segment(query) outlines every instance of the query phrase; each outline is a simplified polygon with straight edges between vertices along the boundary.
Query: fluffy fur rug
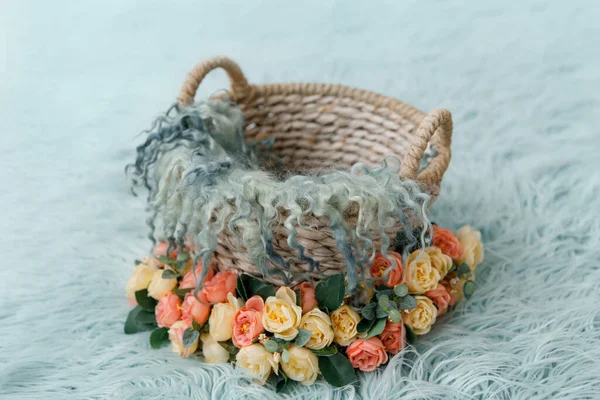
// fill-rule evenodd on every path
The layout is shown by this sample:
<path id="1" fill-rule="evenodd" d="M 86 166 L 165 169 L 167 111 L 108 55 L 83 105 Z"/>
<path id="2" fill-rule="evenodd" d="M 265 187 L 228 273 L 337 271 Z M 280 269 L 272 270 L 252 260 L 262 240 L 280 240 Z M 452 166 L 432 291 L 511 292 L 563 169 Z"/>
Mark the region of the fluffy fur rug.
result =
<path id="1" fill-rule="evenodd" d="M 227 366 L 208 366 L 173 355 L 169 349 L 150 350 L 146 334 L 124 336 L 123 323 L 129 307 L 123 289 L 135 259 L 148 249 L 143 200 L 131 198 L 122 168 L 141 139 L 133 137 L 173 101 L 187 71 L 201 58 L 221 53 L 234 57 L 253 81 L 320 81 L 345 83 L 396 96 L 426 111 L 439 105 L 452 110 L 455 123 L 454 156 L 432 219 L 453 229 L 468 222 L 483 230 L 487 258 L 479 270 L 477 293 L 458 312 L 444 317 L 416 346 L 393 359 L 385 370 L 361 376 L 359 385 L 336 390 L 325 384 L 296 388 L 288 397 L 311 399 L 600 399 L 600 150 L 600 53 L 598 48 L 600 9 L 587 2 L 419 2 L 390 2 L 386 4 L 299 2 L 284 6 L 274 1 L 241 4 L 180 2 L 165 4 L 128 1 L 88 3 L 16 2 L 5 4 L 0 20 L 4 62 L 0 63 L 0 115 L 4 124 L 0 152 L 2 251 L 4 261 L 0 273 L 0 399 L 278 399 L 274 391 L 254 385 Z M 225 86 L 224 74 L 213 74 L 202 88 L 204 96 Z"/>

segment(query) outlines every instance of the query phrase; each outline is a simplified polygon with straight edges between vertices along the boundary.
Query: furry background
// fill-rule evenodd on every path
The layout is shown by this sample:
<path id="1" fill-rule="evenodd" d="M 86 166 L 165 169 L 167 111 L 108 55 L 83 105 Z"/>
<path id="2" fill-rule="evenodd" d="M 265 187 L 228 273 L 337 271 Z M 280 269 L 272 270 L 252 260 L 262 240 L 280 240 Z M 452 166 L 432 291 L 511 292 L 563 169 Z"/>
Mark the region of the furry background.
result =
<path id="1" fill-rule="evenodd" d="M 95 2 L 3 1 L 0 22 L 0 116 L 3 124 L 0 145 L 0 220 L 3 263 L 0 272 L 0 399 L 223 399 L 280 398 L 269 389 L 257 387 L 227 366 L 208 366 L 178 357 L 167 349 L 149 350 L 147 334 L 123 335 L 123 323 L 129 308 L 123 290 L 136 258 L 148 250 L 143 199 L 130 197 L 123 170 L 141 139 L 134 137 L 172 103 L 188 70 L 200 59 L 217 54 L 228 54 L 240 63 L 252 82 L 314 81 L 343 83 L 395 96 L 427 111 L 440 105 L 453 111 L 455 126 L 452 163 L 433 214 L 433 220 L 452 229 L 469 222 L 484 231 L 487 258 L 478 271 L 478 293 L 459 311 L 444 318 L 415 348 L 394 359 L 385 371 L 363 375 L 359 386 L 335 390 L 323 383 L 309 388 L 299 387 L 290 396 L 323 399 L 600 399 L 600 50 L 600 6 L 590 1 L 474 2 L 449 1 L 329 2 L 157 2 L 123 0 Z M 201 90 L 204 96 L 227 85 L 223 72 L 212 74 Z"/>

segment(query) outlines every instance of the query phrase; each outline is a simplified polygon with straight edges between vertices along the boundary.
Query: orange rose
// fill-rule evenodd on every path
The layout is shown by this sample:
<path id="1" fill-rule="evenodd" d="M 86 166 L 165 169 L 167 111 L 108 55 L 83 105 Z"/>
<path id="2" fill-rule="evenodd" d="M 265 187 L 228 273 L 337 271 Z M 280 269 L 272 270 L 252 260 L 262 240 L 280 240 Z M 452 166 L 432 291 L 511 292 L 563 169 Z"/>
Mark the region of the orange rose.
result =
<path id="1" fill-rule="evenodd" d="M 254 339 L 256 339 L 264 330 L 262 322 L 262 315 L 264 311 L 264 301 L 260 296 L 256 295 L 247 300 L 246 305 L 238 310 L 235 315 L 233 321 L 233 330 L 232 341 L 235 346 L 239 348 L 245 347 L 251 345 Z"/>
<path id="2" fill-rule="evenodd" d="M 353 367 L 361 370 L 367 372 L 375 370 L 379 366 L 388 361 L 388 356 L 380 339 L 376 337 L 372 337 L 366 340 L 360 339 L 355 340 L 346 350 L 347 356 Z"/>
<path id="3" fill-rule="evenodd" d="M 316 307 L 318 307 L 318 303 L 315 297 L 315 293 L 314 289 L 309 282 L 304 282 L 295 287 L 294 290 L 300 289 L 302 310 L 303 314 L 305 314 L 309 312 Z"/>
<path id="4" fill-rule="evenodd" d="M 433 289 L 425 292 L 425 296 L 429 297 L 434 303 L 438 309 L 438 316 L 441 316 L 445 314 L 450 303 L 454 303 L 451 295 L 443 284 L 439 284 Z"/>
<path id="5" fill-rule="evenodd" d="M 199 293 L 198 298 L 195 298 L 192 292 L 188 292 L 185 297 L 182 306 L 182 320 L 187 320 L 191 322 L 192 318 L 196 322 L 201 324 L 207 321 L 210 313 L 211 307 L 203 293 Z"/>
<path id="6" fill-rule="evenodd" d="M 169 327 L 177 321 L 178 321 L 181 316 L 181 301 L 177 295 L 172 292 L 168 292 L 162 296 L 158 302 L 155 308 L 155 314 L 157 323 L 159 327 Z"/>
<path id="7" fill-rule="evenodd" d="M 394 260 L 396 265 L 392 270 L 392 261 L 382 254 L 377 254 L 370 268 L 370 274 L 376 280 L 375 284 L 384 284 L 390 287 L 393 287 L 398 284 L 403 283 L 403 275 L 402 256 L 395 252 L 388 252 L 388 256 Z M 387 281 L 378 278 L 383 278 L 387 271 Z"/>
<path id="8" fill-rule="evenodd" d="M 196 266 L 194 271 L 190 271 L 185 274 L 179 285 L 180 289 L 192 288 L 196 288 L 197 280 L 200 276 L 203 270 L 203 266 L 201 261 L 199 261 Z M 214 272 L 212 267 L 209 267 L 208 273 L 204 280 L 204 282 L 211 280 L 214 276 Z"/>
<path id="9" fill-rule="evenodd" d="M 169 242 L 162 241 L 158 243 L 154 249 L 154 253 L 155 257 L 167 256 L 166 255 L 169 246 Z M 177 257 L 177 251 L 174 250 L 170 252 L 169 258 L 174 259 Z"/>
<path id="10" fill-rule="evenodd" d="M 406 344 L 406 330 L 404 325 L 402 322 L 398 323 L 394 323 L 388 320 L 385 327 L 383 331 L 379 336 L 381 340 L 386 351 L 392 354 L 396 354 L 403 349 Z"/>
<path id="11" fill-rule="evenodd" d="M 235 294 L 237 279 L 237 273 L 230 271 L 223 271 L 218 273 L 204 285 L 203 291 L 209 303 L 221 303 L 227 301 L 227 297 L 228 293 Z"/>
<path id="12" fill-rule="evenodd" d="M 440 227 L 434 224 L 433 229 L 433 238 L 432 242 L 433 246 L 441 249 L 442 253 L 448 256 L 454 260 L 460 259 L 463 255 L 463 252 L 461 244 L 454 234 L 449 230 Z"/>

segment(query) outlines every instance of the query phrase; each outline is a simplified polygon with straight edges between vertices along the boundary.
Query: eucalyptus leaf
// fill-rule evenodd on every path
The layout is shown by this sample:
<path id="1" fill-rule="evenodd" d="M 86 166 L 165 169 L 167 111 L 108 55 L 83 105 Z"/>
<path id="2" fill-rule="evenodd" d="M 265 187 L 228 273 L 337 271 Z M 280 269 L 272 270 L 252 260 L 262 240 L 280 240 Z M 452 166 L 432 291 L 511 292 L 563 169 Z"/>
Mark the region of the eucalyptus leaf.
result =
<path id="1" fill-rule="evenodd" d="M 138 259 L 135 259 L 134 263 L 135 265 L 136 266 L 143 263 L 142 262 L 142 261 Z"/>
<path id="2" fill-rule="evenodd" d="M 162 278 L 165 279 L 175 279 L 179 277 L 179 274 L 176 272 L 170 269 L 165 269 L 162 274 Z"/>
<path id="3" fill-rule="evenodd" d="M 201 324 L 192 319 L 192 329 L 193 329 L 200 332 L 202 329 L 204 325 L 205 324 Z"/>
<path id="4" fill-rule="evenodd" d="M 169 343 L 169 339 L 168 334 L 169 328 L 165 327 L 161 327 L 163 328 L 158 328 L 152 331 L 149 339 L 151 347 L 154 349 L 160 348 Z"/>
<path id="5" fill-rule="evenodd" d="M 337 347 L 333 345 L 318 350 L 312 349 L 311 351 L 316 355 L 320 357 L 328 357 L 333 355 L 337 353 L 338 351 Z"/>
<path id="6" fill-rule="evenodd" d="M 270 339 L 266 341 L 265 340 L 264 345 L 265 349 L 269 352 L 273 353 L 278 351 L 280 346 L 273 340 Z"/>
<path id="7" fill-rule="evenodd" d="M 372 327 L 375 322 L 375 314 L 373 311 L 373 318 L 371 319 L 364 319 L 366 318 L 361 319 L 357 326 L 357 332 L 362 333 L 366 332 Z"/>
<path id="8" fill-rule="evenodd" d="M 465 298 L 469 299 L 474 293 L 476 288 L 475 283 L 472 281 L 468 281 L 464 283 L 463 290 L 465 297 Z"/>
<path id="9" fill-rule="evenodd" d="M 403 284 L 399 284 L 395 286 L 393 292 L 394 290 L 395 295 L 399 297 L 403 297 L 407 295 L 409 291 L 407 285 Z"/>
<path id="10" fill-rule="evenodd" d="M 379 291 L 376 292 L 376 298 L 379 300 L 382 296 L 386 296 L 388 299 L 394 296 L 394 292 L 393 290 L 386 287 L 386 289 Z"/>
<path id="11" fill-rule="evenodd" d="M 320 307 L 324 307 L 329 310 L 333 311 L 342 305 L 345 293 L 344 274 L 335 274 L 324 279 L 317 283 L 315 290 L 315 297 Z"/>
<path id="12" fill-rule="evenodd" d="M 290 357 L 290 355 L 287 349 L 283 349 L 281 356 L 281 360 L 283 363 L 287 363 L 289 361 Z"/>
<path id="13" fill-rule="evenodd" d="M 381 309 L 383 308 L 378 307 L 376 311 L 376 318 L 380 319 L 381 318 L 387 318 L 389 314 L 388 311 Z"/>
<path id="14" fill-rule="evenodd" d="M 183 334 L 183 347 L 185 348 L 189 348 L 193 346 L 197 341 L 200 335 L 200 332 L 191 328 L 186 328 Z"/>
<path id="15" fill-rule="evenodd" d="M 137 302 L 140 307 L 147 311 L 155 312 L 154 311 L 155 307 L 157 303 L 157 301 L 153 298 L 148 296 L 148 292 L 146 288 L 135 292 L 135 297 Z"/>
<path id="16" fill-rule="evenodd" d="M 184 263 L 188 261 L 190 258 L 190 257 L 189 253 L 185 252 L 184 252 L 177 254 L 176 261 L 179 262 Z"/>
<path id="17" fill-rule="evenodd" d="M 416 301 L 413 296 L 409 295 L 405 296 L 399 300 L 398 304 L 398 308 L 401 310 L 410 310 L 416 308 L 417 304 Z"/>
<path id="18" fill-rule="evenodd" d="M 391 310 L 389 313 L 389 318 L 395 323 L 399 323 L 402 319 L 400 312 L 397 310 Z"/>
<path id="19" fill-rule="evenodd" d="M 175 260 L 172 259 L 167 256 L 160 256 L 157 258 L 159 262 L 169 265 L 171 265 Z"/>
<path id="20" fill-rule="evenodd" d="M 310 339 L 312 335 L 310 331 L 303 329 L 298 329 L 298 334 L 295 339 L 295 345 L 299 347 L 303 347 Z"/>
<path id="21" fill-rule="evenodd" d="M 330 356 L 324 356 L 318 357 L 319 368 L 325 380 L 332 385 L 338 387 L 344 386 L 356 381 L 357 379 L 355 371 L 350 362 L 345 356 L 340 353 L 336 353 Z"/>
<path id="22" fill-rule="evenodd" d="M 367 334 L 363 339 L 367 339 L 378 335 L 382 333 L 386 325 L 386 320 L 387 319 L 384 318 L 377 320 L 374 325 L 370 328 Z"/>
<path id="23" fill-rule="evenodd" d="M 373 320 L 375 317 L 375 312 L 377 307 L 377 303 L 370 303 L 361 309 L 361 314 L 364 319 Z"/>
<path id="24" fill-rule="evenodd" d="M 457 274 L 459 278 L 468 277 L 470 277 L 471 273 L 471 269 L 470 268 L 467 264 L 464 263 L 460 265 L 457 270 Z"/>

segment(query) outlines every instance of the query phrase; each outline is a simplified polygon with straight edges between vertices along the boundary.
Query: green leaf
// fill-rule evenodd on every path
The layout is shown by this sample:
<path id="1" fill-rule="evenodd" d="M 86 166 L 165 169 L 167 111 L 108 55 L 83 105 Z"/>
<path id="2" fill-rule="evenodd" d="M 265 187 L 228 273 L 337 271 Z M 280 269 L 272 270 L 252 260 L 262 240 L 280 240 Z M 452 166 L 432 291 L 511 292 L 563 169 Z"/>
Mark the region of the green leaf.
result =
<path id="1" fill-rule="evenodd" d="M 454 262 L 451 267 L 448 271 L 448 274 L 457 270 L 457 266 Z"/>
<path id="2" fill-rule="evenodd" d="M 377 306 L 377 304 L 373 302 L 374 303 L 370 303 L 361 309 L 361 314 L 364 319 L 372 320 L 375 319 L 375 313 Z"/>
<path id="3" fill-rule="evenodd" d="M 389 313 L 389 317 L 391 320 L 391 321 L 395 323 L 399 323 L 402 319 L 400 312 L 397 310 L 391 310 Z"/>
<path id="4" fill-rule="evenodd" d="M 337 347 L 333 345 L 330 345 L 330 346 L 317 350 L 312 349 L 311 351 L 316 355 L 320 357 L 329 357 L 337 353 L 338 351 Z"/>
<path id="5" fill-rule="evenodd" d="M 471 275 L 471 270 L 469 266 L 466 264 L 464 263 L 460 265 L 457 270 L 457 274 L 459 278 L 468 277 Z"/>
<path id="6" fill-rule="evenodd" d="M 299 347 L 303 347 L 310 339 L 312 335 L 310 331 L 303 329 L 298 329 L 298 334 L 295 339 L 295 345 Z"/>
<path id="7" fill-rule="evenodd" d="M 290 387 L 292 382 L 284 372 L 280 368 L 278 374 L 273 374 L 269 377 L 268 381 L 275 386 L 276 393 L 283 393 Z"/>
<path id="8" fill-rule="evenodd" d="M 177 288 L 172 290 L 175 294 L 179 296 L 182 301 L 184 299 L 186 294 L 192 290 L 192 288 L 188 288 L 182 289 Z"/>
<path id="9" fill-rule="evenodd" d="M 162 328 L 158 328 L 153 331 L 152 332 L 149 339 L 151 347 L 154 349 L 158 349 L 162 347 L 168 343 L 169 339 L 168 334 L 169 328 L 163 327 Z"/>
<path id="10" fill-rule="evenodd" d="M 290 355 L 287 349 L 283 349 L 281 356 L 281 360 L 283 363 L 287 363 L 289 361 L 290 357 Z"/>
<path id="11" fill-rule="evenodd" d="M 389 314 L 387 310 L 385 310 L 380 307 L 378 307 L 376 311 L 376 318 L 380 319 L 381 318 L 387 318 Z"/>
<path id="12" fill-rule="evenodd" d="M 373 319 L 367 319 L 363 318 L 358 324 L 357 326 L 357 330 L 359 333 L 363 333 L 368 331 L 373 325 L 375 322 L 375 314 L 373 311 Z"/>
<path id="13" fill-rule="evenodd" d="M 243 280 L 244 275 L 243 274 L 237 277 L 236 288 L 237 295 L 243 299 L 245 303 L 249 298 L 248 294 L 246 293 L 246 289 Z"/>
<path id="14" fill-rule="evenodd" d="M 413 343 L 417 341 L 418 339 L 418 337 L 411 328 L 406 325 L 405 324 L 406 336 L 407 340 L 409 343 Z"/>
<path id="15" fill-rule="evenodd" d="M 382 333 L 386 325 L 386 319 L 382 318 L 382 319 L 377 320 L 374 325 L 370 328 L 367 334 L 363 339 L 367 339 L 378 335 Z"/>
<path id="16" fill-rule="evenodd" d="M 142 261 L 138 259 L 135 259 L 134 263 L 135 265 L 136 266 L 143 263 L 142 262 Z"/>
<path id="17" fill-rule="evenodd" d="M 170 269 L 165 269 L 162 274 L 162 278 L 165 279 L 175 279 L 179 277 L 179 274 L 176 272 Z"/>
<path id="18" fill-rule="evenodd" d="M 299 289 L 294 290 L 294 291 L 296 295 L 296 305 L 301 307 L 302 305 L 301 297 L 301 293 L 300 289 Z"/>
<path id="19" fill-rule="evenodd" d="M 417 305 L 416 301 L 413 296 L 409 295 L 407 295 L 398 300 L 398 308 L 401 310 L 409 310 L 414 309 Z"/>
<path id="20" fill-rule="evenodd" d="M 160 256 L 157 258 L 159 262 L 169 265 L 171 265 L 175 260 L 172 259 L 167 256 Z"/>
<path id="21" fill-rule="evenodd" d="M 155 307 L 157 303 L 157 301 L 153 298 L 148 296 L 148 292 L 147 289 L 143 289 L 135 292 L 135 297 L 137 302 L 140 307 L 147 311 L 155 312 L 154 311 Z"/>
<path id="22" fill-rule="evenodd" d="M 143 310 L 139 305 L 132 309 L 129 313 L 124 326 L 124 334 L 132 334 L 145 331 L 151 330 L 156 327 L 156 323 L 154 313 Z"/>
<path id="23" fill-rule="evenodd" d="M 265 301 L 268 297 L 275 296 L 275 289 L 273 285 L 264 282 L 252 276 L 246 274 L 242 274 L 238 279 L 238 281 L 241 286 L 238 290 L 242 293 L 242 297 L 247 295 L 247 299 L 255 295 L 262 297 Z"/>
<path id="24" fill-rule="evenodd" d="M 399 284 L 395 286 L 393 292 L 399 297 L 403 297 L 407 295 L 408 295 L 408 287 L 404 284 Z"/>
<path id="25" fill-rule="evenodd" d="M 192 329 L 193 329 L 200 332 L 204 326 L 204 324 L 201 324 L 192 319 Z"/>
<path id="26" fill-rule="evenodd" d="M 347 385 L 357 380 L 355 371 L 350 362 L 345 356 L 340 353 L 336 353 L 330 356 L 323 356 L 318 358 L 319 368 L 325 380 L 333 386 L 339 387 Z"/>
<path id="27" fill-rule="evenodd" d="M 392 289 L 386 288 L 385 290 L 377 291 L 376 294 L 376 298 L 379 300 L 384 296 L 388 298 L 388 299 L 394 296 L 394 292 Z"/>
<path id="28" fill-rule="evenodd" d="M 177 262 L 183 263 L 187 262 L 190 258 L 190 257 L 189 253 L 185 252 L 181 252 L 183 253 L 179 253 L 176 258 Z"/>
<path id="29" fill-rule="evenodd" d="M 468 281 L 464 283 L 463 290 L 465 298 L 469 299 L 474 293 L 476 289 L 475 283 L 472 281 Z"/>
<path id="30" fill-rule="evenodd" d="M 193 346 L 197 341 L 200 335 L 200 332 L 191 328 L 186 328 L 183 334 L 183 347 L 185 348 L 189 348 Z"/>
<path id="31" fill-rule="evenodd" d="M 273 340 L 270 339 L 266 341 L 265 340 L 264 345 L 265 349 L 269 352 L 273 353 L 278 351 L 280 346 Z"/>
<path id="32" fill-rule="evenodd" d="M 328 277 L 322 280 L 316 285 L 315 292 L 315 296 L 319 306 L 324 307 L 331 311 L 335 310 L 342 305 L 345 293 L 344 278 L 344 274 L 337 274 Z"/>

